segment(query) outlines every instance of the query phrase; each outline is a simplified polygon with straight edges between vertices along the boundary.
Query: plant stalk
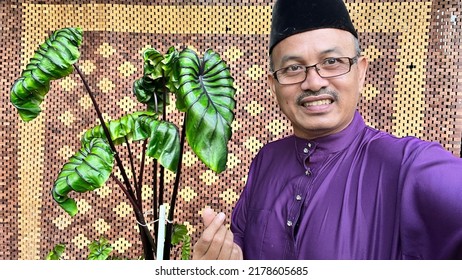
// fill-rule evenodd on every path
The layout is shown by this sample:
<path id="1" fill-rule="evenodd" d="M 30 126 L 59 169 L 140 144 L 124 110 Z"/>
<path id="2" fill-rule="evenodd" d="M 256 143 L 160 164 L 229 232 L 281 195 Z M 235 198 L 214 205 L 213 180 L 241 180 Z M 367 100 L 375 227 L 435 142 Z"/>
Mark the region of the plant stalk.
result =
<path id="1" fill-rule="evenodd" d="M 164 199 L 165 179 L 165 168 L 161 165 L 160 164 L 159 173 L 160 171 L 159 190 L 159 206 L 163 204 Z M 162 95 L 163 93 L 163 100 L 162 107 L 163 105 L 162 112 L 162 117 L 163 121 L 167 121 L 166 108 L 166 99 L 167 93 L 166 82 L 164 76 L 164 71 L 162 74 L 162 82 L 164 89 Z"/>
<path id="2" fill-rule="evenodd" d="M 90 97 L 102 127 L 109 144 L 114 154 L 115 159 L 120 170 L 125 183 L 128 192 L 133 193 L 130 182 L 126 173 L 125 169 L 113 142 L 109 131 L 104 121 L 103 117 L 96 100 L 93 93 L 90 88 L 83 74 L 78 67 L 77 64 L 74 64 L 74 67 L 79 75 Z"/>
<path id="3" fill-rule="evenodd" d="M 159 164 L 158 170 L 159 170 L 158 199 L 156 207 L 154 210 L 156 214 L 155 221 L 156 221 L 154 225 L 155 227 L 155 231 L 156 241 L 158 237 L 159 215 L 159 209 L 162 204 L 163 206 L 164 200 L 164 192 L 165 184 L 164 180 L 165 168 L 161 165 Z M 157 166 L 157 162 L 156 160 L 156 164 Z"/>
<path id="4" fill-rule="evenodd" d="M 147 143 L 147 139 L 143 141 L 142 150 L 142 152 L 141 157 L 142 155 L 141 162 L 139 176 L 139 180 L 138 185 L 140 188 L 140 192 L 138 193 L 137 191 L 137 197 L 138 201 L 142 201 L 142 191 L 143 179 L 145 166 L 145 162 Z"/>
<path id="5" fill-rule="evenodd" d="M 111 172 L 111 176 L 117 184 L 127 196 L 133 208 L 138 225 L 140 231 L 140 235 L 143 247 L 144 255 L 146 260 L 154 260 L 154 254 L 155 242 L 150 233 L 145 220 L 142 212 L 139 208 L 135 198 L 131 195 L 128 192 L 125 188 L 123 183 L 114 175 Z"/>
<path id="6" fill-rule="evenodd" d="M 74 66 L 83 83 L 86 90 L 90 97 L 104 132 L 112 151 L 114 152 L 114 156 L 117 164 L 120 170 L 125 184 L 124 184 L 116 177 L 111 173 L 111 175 L 116 181 L 126 195 L 130 201 L 133 207 L 137 221 L 141 224 L 139 225 L 141 240 L 143 245 L 143 249 L 145 254 L 145 259 L 154 259 L 154 253 L 155 244 L 145 222 L 143 213 L 139 208 L 136 200 L 135 195 L 131 187 L 130 181 L 126 173 L 125 169 L 113 142 L 109 131 L 104 121 L 103 117 L 93 93 L 90 88 L 83 74 L 80 70 L 76 63 Z"/>
<path id="7" fill-rule="evenodd" d="M 184 150 L 185 143 L 186 127 L 186 113 L 184 119 L 183 117 L 183 122 L 180 141 L 180 153 L 177 171 L 176 175 L 173 189 L 172 194 L 168 216 L 169 223 L 167 223 L 165 240 L 164 247 L 164 260 L 168 260 L 170 258 L 171 242 L 173 227 L 174 214 L 176 202 L 177 197 L 180 183 L 181 175 L 182 162 Z"/>
<path id="8" fill-rule="evenodd" d="M 124 136 L 125 144 L 126 142 L 127 150 L 129 155 L 129 159 L 131 168 L 132 174 L 134 178 L 134 185 L 136 197 L 138 204 L 140 210 L 143 211 L 141 195 L 141 188 L 138 184 L 138 181 L 136 175 L 136 170 L 135 170 L 133 154 L 132 154 L 129 141 L 127 136 Z"/>
<path id="9" fill-rule="evenodd" d="M 153 207 L 154 225 L 154 236 L 157 241 L 158 235 L 158 220 L 159 216 L 158 209 L 158 192 L 157 173 L 157 160 L 154 160 L 153 163 Z"/>

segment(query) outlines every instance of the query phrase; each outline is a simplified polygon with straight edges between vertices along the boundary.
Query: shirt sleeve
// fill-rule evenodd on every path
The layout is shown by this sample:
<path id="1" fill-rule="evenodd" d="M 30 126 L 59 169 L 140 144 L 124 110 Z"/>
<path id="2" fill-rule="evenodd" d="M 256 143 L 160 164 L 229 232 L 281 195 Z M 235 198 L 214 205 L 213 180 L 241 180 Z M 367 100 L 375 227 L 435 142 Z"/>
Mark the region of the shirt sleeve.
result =
<path id="1" fill-rule="evenodd" d="M 410 156 L 404 159 L 402 174 L 403 190 L 401 213 L 402 240 L 404 257 L 414 259 L 462 259 L 462 159 L 457 157 L 445 150 L 440 145 L 433 143 L 427 143 L 419 146 L 416 150 L 410 149 Z"/>
<path id="2" fill-rule="evenodd" d="M 253 183 L 258 173 L 256 170 L 258 169 L 257 167 L 258 155 L 252 162 L 249 171 L 248 175 L 247 182 L 238 200 L 233 211 L 231 220 L 231 224 L 230 228 L 233 233 L 234 237 L 234 242 L 240 246 L 242 250 L 245 259 L 246 256 L 244 242 L 247 219 L 248 204 L 251 199 L 250 199 Z"/>

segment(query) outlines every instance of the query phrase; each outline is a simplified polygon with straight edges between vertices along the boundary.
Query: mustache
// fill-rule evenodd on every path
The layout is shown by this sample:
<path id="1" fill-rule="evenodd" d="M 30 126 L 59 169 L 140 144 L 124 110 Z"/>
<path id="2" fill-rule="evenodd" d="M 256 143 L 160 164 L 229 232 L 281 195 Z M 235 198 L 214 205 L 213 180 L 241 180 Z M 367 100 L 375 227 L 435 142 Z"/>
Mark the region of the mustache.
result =
<path id="1" fill-rule="evenodd" d="M 302 92 L 297 98 L 297 104 L 301 104 L 303 99 L 310 97 L 323 95 L 327 95 L 331 96 L 336 102 L 338 99 L 338 94 L 336 91 L 328 89 L 322 89 L 318 91 L 313 91 L 309 90 Z"/>

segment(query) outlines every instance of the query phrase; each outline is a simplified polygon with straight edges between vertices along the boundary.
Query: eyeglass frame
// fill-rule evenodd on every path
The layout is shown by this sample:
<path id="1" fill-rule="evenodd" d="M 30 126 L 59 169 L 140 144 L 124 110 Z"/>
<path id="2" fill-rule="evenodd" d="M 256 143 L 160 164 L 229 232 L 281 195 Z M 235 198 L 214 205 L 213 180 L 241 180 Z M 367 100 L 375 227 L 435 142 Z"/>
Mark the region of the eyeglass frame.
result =
<path id="1" fill-rule="evenodd" d="M 314 68 L 317 74 L 322 78 L 332 78 L 344 75 L 350 72 L 351 70 L 351 66 L 358 62 L 358 60 L 361 56 L 362 55 L 357 55 L 353 57 L 330 57 L 323 60 L 315 64 L 311 65 L 294 64 L 286 67 L 279 68 L 279 69 L 272 72 L 272 74 L 275 79 L 279 84 L 284 85 L 292 85 L 296 84 L 301 83 L 306 80 L 308 73 L 309 68 Z M 344 59 L 342 58 L 348 59 L 349 63 L 349 68 L 347 69 L 349 70 L 344 73 L 326 77 L 320 74 L 319 70 L 316 66 L 321 63 L 327 60 L 328 59 Z M 301 66 L 305 67 L 305 77 L 301 81 L 292 83 L 281 83 L 277 77 L 277 73 L 280 71 L 288 68 L 294 66 L 294 65 Z"/>

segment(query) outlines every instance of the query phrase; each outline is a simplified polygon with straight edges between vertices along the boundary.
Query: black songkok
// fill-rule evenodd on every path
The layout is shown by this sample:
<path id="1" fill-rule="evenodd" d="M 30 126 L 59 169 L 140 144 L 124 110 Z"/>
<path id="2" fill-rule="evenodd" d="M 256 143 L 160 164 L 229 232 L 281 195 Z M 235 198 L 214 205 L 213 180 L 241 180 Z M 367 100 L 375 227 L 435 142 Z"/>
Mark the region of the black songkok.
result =
<path id="1" fill-rule="evenodd" d="M 269 51 L 270 54 L 274 46 L 282 40 L 292 35 L 315 29 L 326 28 L 333 28 L 345 30 L 350 32 L 357 38 L 357 33 L 351 21 L 347 8 L 342 0 L 277 0 L 273 7 Z"/>

